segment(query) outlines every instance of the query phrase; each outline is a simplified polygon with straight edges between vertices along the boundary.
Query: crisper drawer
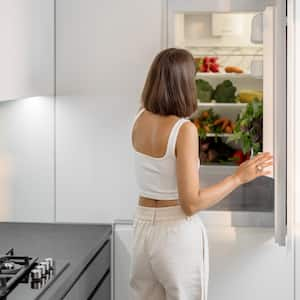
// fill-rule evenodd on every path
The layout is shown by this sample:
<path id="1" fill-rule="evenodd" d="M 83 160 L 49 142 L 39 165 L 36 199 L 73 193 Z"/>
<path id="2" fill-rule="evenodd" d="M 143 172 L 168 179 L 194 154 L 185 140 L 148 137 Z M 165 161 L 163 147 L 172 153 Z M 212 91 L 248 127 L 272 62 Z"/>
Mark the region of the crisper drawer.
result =
<path id="1" fill-rule="evenodd" d="M 105 245 L 95 258 L 92 260 L 86 269 L 75 283 L 75 284 L 63 300 L 84 300 L 88 299 L 91 294 L 95 289 L 100 281 L 104 276 L 110 268 L 110 243 L 108 240 Z"/>
<path id="2" fill-rule="evenodd" d="M 99 287 L 96 291 L 88 300 L 109 300 L 111 299 L 111 295 L 110 288 L 111 290 L 110 284 L 111 282 L 110 273 L 107 273 L 105 277 L 101 282 L 100 286 Z"/>

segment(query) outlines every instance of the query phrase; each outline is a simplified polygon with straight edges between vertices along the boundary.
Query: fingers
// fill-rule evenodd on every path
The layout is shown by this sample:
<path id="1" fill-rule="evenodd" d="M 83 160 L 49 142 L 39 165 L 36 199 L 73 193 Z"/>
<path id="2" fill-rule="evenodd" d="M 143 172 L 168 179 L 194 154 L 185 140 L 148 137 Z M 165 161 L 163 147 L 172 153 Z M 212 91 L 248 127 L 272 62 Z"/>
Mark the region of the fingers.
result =
<path id="1" fill-rule="evenodd" d="M 273 165 L 273 161 L 270 161 L 260 164 L 260 167 L 265 168 Z"/>
<path id="2" fill-rule="evenodd" d="M 273 157 L 270 153 L 264 153 L 262 154 L 257 155 L 254 159 L 253 159 L 256 163 L 262 160 L 274 158 Z"/>
<path id="3" fill-rule="evenodd" d="M 251 164 L 255 164 L 255 165 L 271 162 L 273 160 L 273 156 L 269 153 L 262 153 L 264 154 L 260 154 L 256 156 L 251 160 L 250 159 Z"/>
<path id="4" fill-rule="evenodd" d="M 263 172 L 259 172 L 257 175 L 257 177 L 266 176 L 267 175 L 271 175 L 272 173 L 272 171 L 261 171 Z"/>

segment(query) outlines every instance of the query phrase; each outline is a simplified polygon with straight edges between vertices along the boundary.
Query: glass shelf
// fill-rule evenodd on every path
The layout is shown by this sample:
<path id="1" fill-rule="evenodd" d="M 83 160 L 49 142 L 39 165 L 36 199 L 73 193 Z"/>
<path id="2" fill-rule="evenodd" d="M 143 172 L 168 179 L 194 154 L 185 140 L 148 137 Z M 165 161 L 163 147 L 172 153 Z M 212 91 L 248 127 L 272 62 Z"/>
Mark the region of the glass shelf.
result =
<path id="1" fill-rule="evenodd" d="M 261 80 L 264 78 L 261 76 L 257 76 L 250 73 L 230 73 L 220 72 L 216 73 L 210 72 L 197 72 L 195 78 L 196 79 L 204 79 L 202 78 L 209 79 L 248 79 Z"/>
<path id="2" fill-rule="evenodd" d="M 198 107 L 203 108 L 232 108 L 230 107 L 241 109 L 246 107 L 247 105 L 247 103 L 233 102 L 235 103 L 222 103 L 211 101 L 213 102 L 202 102 L 198 101 Z"/>

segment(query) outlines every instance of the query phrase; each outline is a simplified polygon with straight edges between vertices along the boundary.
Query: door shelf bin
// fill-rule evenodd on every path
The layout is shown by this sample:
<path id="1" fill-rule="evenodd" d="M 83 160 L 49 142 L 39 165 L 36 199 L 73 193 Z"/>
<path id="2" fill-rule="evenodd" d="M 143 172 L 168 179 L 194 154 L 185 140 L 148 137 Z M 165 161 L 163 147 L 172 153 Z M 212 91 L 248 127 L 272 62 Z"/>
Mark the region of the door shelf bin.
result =
<path id="1" fill-rule="evenodd" d="M 267 177 L 260 177 L 251 182 L 241 186 L 216 205 L 209 209 L 211 210 L 224 211 L 235 211 L 258 212 L 273 212 L 274 208 L 274 179 Z M 235 172 L 236 166 L 204 166 L 206 165 L 200 167 L 200 186 L 203 187 L 209 186 L 218 182 Z"/>

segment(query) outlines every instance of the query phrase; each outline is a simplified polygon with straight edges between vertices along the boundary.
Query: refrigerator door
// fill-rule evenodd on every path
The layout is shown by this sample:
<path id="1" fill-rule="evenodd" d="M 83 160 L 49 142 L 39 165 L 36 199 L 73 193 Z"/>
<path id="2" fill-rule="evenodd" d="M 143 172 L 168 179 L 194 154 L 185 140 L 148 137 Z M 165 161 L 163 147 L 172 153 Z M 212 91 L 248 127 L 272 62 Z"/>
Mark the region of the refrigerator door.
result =
<path id="1" fill-rule="evenodd" d="M 274 204 L 274 222 L 275 240 L 278 245 L 285 246 L 286 242 L 287 225 L 286 214 L 287 189 L 286 182 L 286 166 L 287 162 L 286 149 L 286 138 L 287 134 L 286 117 L 286 44 L 285 24 L 282 21 L 283 8 L 267 7 L 264 12 L 263 27 L 264 59 L 264 112 L 264 121 L 263 125 L 264 131 L 264 150 L 273 153 L 274 157 L 274 166 L 273 170 L 275 203 Z"/>

